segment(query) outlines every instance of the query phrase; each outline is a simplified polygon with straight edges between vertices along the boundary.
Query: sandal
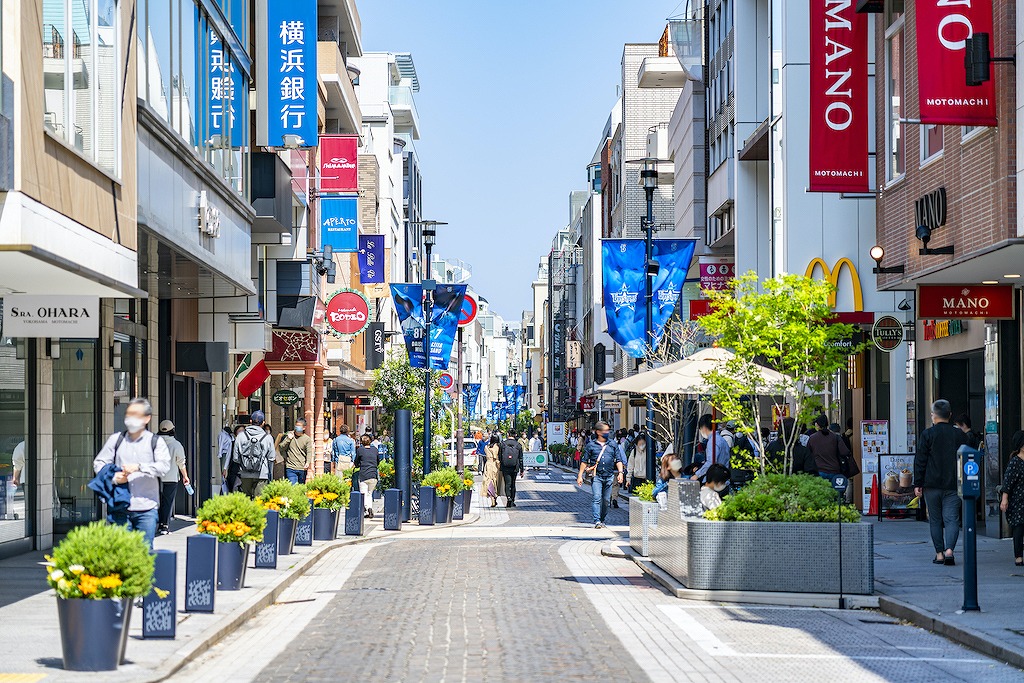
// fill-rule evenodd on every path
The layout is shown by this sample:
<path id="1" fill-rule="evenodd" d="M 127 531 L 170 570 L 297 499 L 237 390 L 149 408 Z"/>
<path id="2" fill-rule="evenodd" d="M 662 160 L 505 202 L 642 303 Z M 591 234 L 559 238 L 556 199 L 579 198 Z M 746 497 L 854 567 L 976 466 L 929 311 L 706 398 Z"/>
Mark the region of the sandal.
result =
<path id="1" fill-rule="evenodd" d="M 1024 566 L 1024 559 L 1016 559 L 1015 561 L 1015 565 L 1019 567 Z"/>
<path id="2" fill-rule="evenodd" d="M 954 556 L 950 555 L 944 557 L 944 565 L 949 566 L 955 566 L 955 560 Z"/>

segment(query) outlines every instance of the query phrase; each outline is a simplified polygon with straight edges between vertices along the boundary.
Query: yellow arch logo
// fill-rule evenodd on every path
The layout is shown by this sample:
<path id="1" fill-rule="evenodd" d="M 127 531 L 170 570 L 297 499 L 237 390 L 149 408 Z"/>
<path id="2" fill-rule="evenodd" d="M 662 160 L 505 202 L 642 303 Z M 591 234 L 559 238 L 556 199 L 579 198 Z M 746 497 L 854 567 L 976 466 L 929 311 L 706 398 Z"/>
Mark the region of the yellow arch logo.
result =
<path id="1" fill-rule="evenodd" d="M 853 287 L 854 312 L 863 312 L 863 293 L 860 278 L 855 266 L 849 258 L 845 257 L 838 260 L 831 269 L 821 257 L 811 260 L 804 275 L 809 278 L 813 278 L 818 267 L 822 270 L 823 278 L 831 283 L 835 289 L 829 296 L 829 306 L 835 309 L 838 290 L 838 276 L 845 265 L 850 275 L 851 283 Z"/>

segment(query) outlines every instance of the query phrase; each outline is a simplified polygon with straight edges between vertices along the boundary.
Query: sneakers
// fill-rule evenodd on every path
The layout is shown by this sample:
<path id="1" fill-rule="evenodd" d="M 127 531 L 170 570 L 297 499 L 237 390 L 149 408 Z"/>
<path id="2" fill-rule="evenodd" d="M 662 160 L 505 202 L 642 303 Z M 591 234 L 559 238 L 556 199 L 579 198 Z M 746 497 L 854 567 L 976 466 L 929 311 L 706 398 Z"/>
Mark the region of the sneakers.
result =
<path id="1" fill-rule="evenodd" d="M 169 527 L 169 526 L 165 524 L 160 524 L 158 530 L 160 535 L 166 535 L 170 534 Z"/>
<path id="2" fill-rule="evenodd" d="M 594 528 L 597 529 L 602 529 L 606 527 L 606 526 L 604 523 L 600 522 L 597 523 L 596 523 Z"/>

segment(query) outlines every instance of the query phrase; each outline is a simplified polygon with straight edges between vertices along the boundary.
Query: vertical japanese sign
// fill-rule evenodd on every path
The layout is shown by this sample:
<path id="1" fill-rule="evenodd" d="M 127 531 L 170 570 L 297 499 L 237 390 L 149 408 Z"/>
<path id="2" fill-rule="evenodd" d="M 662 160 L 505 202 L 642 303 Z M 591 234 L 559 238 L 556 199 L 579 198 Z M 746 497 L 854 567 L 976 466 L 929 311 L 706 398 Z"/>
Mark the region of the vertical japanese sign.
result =
<path id="1" fill-rule="evenodd" d="M 230 58 L 219 35 L 212 28 L 209 32 L 210 47 L 209 58 L 209 86 L 210 90 L 209 131 L 211 139 L 219 137 L 223 140 L 221 146 L 227 146 L 223 136 L 230 134 L 230 147 L 245 147 L 248 143 L 244 140 L 245 128 L 240 119 L 243 108 L 243 77 Z"/>
<path id="2" fill-rule="evenodd" d="M 357 207 L 357 197 L 321 197 L 320 202 L 320 224 L 321 244 L 331 246 L 335 252 L 356 252 L 358 248 Z"/>
<path id="3" fill-rule="evenodd" d="M 279 147 L 284 144 L 284 135 L 296 135 L 301 141 L 300 145 L 308 147 L 317 146 L 317 0 L 257 0 L 257 66 L 259 74 L 259 87 L 257 126 L 257 145 Z"/>
<path id="4" fill-rule="evenodd" d="M 920 121 L 925 124 L 944 124 L 978 126 L 997 126 L 994 77 L 978 86 L 967 86 L 964 67 L 966 39 L 977 33 L 989 33 L 995 39 L 993 28 L 993 6 L 991 0 L 981 0 L 973 3 L 968 0 L 915 2 L 918 63 L 922 67 L 918 70 Z"/>
<path id="5" fill-rule="evenodd" d="M 868 133 L 869 129 L 868 54 L 868 16 L 857 12 L 854 4 L 848 0 L 810 0 L 810 58 L 809 189 L 813 192 L 868 192 Z M 960 71 L 963 80 L 962 63 Z"/>
<path id="6" fill-rule="evenodd" d="M 320 158 L 321 192 L 354 192 L 358 190 L 358 138 L 353 136 L 320 136 Z"/>
<path id="7" fill-rule="evenodd" d="M 384 282 L 384 235 L 359 235 L 358 240 L 358 261 L 360 282 L 364 284 L 378 284 Z"/>

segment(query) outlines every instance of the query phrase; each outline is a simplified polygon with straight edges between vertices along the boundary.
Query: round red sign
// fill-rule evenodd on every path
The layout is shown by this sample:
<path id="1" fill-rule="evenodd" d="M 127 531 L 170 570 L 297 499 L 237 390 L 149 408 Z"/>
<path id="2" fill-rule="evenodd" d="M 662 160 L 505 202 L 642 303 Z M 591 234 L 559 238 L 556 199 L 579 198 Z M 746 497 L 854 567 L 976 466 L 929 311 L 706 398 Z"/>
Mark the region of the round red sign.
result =
<path id="1" fill-rule="evenodd" d="M 368 303 L 364 296 L 359 292 L 351 290 L 343 290 L 334 294 L 328 302 L 326 317 L 328 324 L 333 332 L 338 336 L 359 334 L 369 325 L 369 308 Z"/>
<path id="2" fill-rule="evenodd" d="M 459 325 L 464 326 L 472 323 L 476 316 L 478 311 L 478 304 L 475 298 L 471 295 L 467 293 L 464 296 L 460 311 Z"/>

